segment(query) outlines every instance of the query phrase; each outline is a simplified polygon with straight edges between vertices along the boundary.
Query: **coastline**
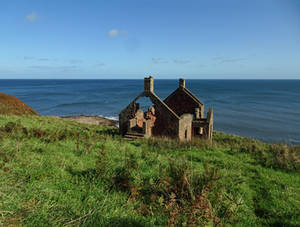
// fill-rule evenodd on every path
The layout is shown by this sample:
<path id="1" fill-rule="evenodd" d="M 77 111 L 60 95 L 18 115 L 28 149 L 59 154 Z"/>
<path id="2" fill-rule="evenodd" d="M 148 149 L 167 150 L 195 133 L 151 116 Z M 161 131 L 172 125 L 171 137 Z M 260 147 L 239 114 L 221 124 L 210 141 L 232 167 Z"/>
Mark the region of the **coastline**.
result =
<path id="1" fill-rule="evenodd" d="M 187 84 L 197 97 L 203 99 L 206 103 L 215 108 L 215 130 L 251 138 L 255 138 L 268 143 L 275 143 L 300 144 L 300 139 L 299 104 L 300 95 L 298 91 L 299 83 L 286 81 L 285 82 L 267 81 L 208 81 L 198 80 L 192 81 L 186 80 Z M 1 83 L 1 92 L 7 93 L 19 98 L 43 116 L 65 116 L 80 115 L 93 116 L 100 115 L 106 118 L 118 117 L 120 110 L 128 104 L 130 97 L 133 97 L 140 92 L 142 81 L 125 81 L 121 80 L 117 85 L 109 81 L 100 80 L 98 81 L 54 81 L 52 82 L 41 80 L 35 81 L 11 81 Z M 157 80 L 156 87 L 157 92 L 161 97 L 165 97 L 172 92 L 178 83 L 177 80 Z M 75 94 L 74 91 L 82 91 L 82 94 Z"/>
<path id="2" fill-rule="evenodd" d="M 54 117 L 67 120 L 93 125 L 112 126 L 118 127 L 118 122 L 117 120 L 109 119 L 105 117 L 97 115 L 74 115 L 70 116 L 54 116 Z"/>
<path id="3" fill-rule="evenodd" d="M 119 128 L 119 121 L 106 117 L 99 115 L 88 115 L 80 114 L 80 115 L 60 116 L 49 116 L 70 121 L 74 121 L 80 123 L 91 125 L 110 126 L 116 127 Z M 285 144 L 289 146 L 299 146 L 299 142 L 292 142 L 282 141 L 274 142 L 256 138 L 238 135 L 239 134 L 227 133 L 228 132 L 214 130 L 214 132 L 222 133 L 226 134 L 230 136 L 234 136 L 242 138 L 246 138 L 262 142 L 263 143 L 270 144 Z"/>

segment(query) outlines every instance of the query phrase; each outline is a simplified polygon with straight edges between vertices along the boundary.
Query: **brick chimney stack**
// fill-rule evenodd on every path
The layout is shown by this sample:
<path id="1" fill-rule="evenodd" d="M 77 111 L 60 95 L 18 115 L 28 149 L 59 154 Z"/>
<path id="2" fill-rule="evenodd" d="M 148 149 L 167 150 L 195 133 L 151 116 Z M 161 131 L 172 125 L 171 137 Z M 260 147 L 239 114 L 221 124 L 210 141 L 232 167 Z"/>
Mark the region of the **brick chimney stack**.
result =
<path id="1" fill-rule="evenodd" d="M 153 92 L 154 90 L 154 80 L 152 76 L 150 76 L 147 78 L 148 77 L 144 78 L 144 91 L 147 92 Z"/>
<path id="2" fill-rule="evenodd" d="M 185 88 L 185 80 L 182 78 L 180 78 L 179 81 L 179 87 L 181 88 Z"/>

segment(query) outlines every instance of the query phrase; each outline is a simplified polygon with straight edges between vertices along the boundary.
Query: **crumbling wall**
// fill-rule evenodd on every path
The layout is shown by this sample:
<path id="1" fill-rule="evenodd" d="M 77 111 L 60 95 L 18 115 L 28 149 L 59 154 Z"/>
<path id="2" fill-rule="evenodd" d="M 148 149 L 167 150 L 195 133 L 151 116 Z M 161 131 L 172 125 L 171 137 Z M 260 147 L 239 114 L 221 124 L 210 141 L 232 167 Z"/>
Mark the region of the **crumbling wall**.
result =
<path id="1" fill-rule="evenodd" d="M 128 130 L 128 126 L 129 120 L 135 117 L 135 114 L 139 106 L 135 101 L 132 101 L 119 115 L 119 126 L 120 132 L 123 136 Z"/>
<path id="2" fill-rule="evenodd" d="M 154 105 L 156 119 L 155 120 L 154 126 L 152 130 L 151 134 L 155 136 L 163 136 L 174 137 L 174 138 L 178 137 L 178 128 L 179 118 L 166 104 L 162 102 L 158 96 L 151 92 L 151 89 L 148 89 L 141 94 L 121 112 L 119 116 L 119 125 L 121 134 L 124 135 L 128 132 L 129 128 L 128 127 L 129 120 L 135 117 L 135 115 L 139 107 L 138 103 L 136 103 L 139 98 L 144 97 L 148 97 Z"/>
<path id="3" fill-rule="evenodd" d="M 192 137 L 192 127 L 193 115 L 189 114 L 183 114 L 180 118 L 179 122 L 178 137 L 180 141 L 190 141 Z"/>
<path id="4" fill-rule="evenodd" d="M 148 138 L 152 136 L 152 124 L 151 119 L 147 119 L 144 123 L 143 127 L 144 129 L 144 134 L 145 138 Z"/>
<path id="5" fill-rule="evenodd" d="M 198 137 L 209 140 L 211 141 L 213 136 L 213 110 L 214 109 L 210 108 L 207 114 L 207 118 L 198 119 L 194 119 L 192 123 L 193 132 L 193 136 Z M 196 134 L 194 133 L 195 129 L 199 129 L 200 128 L 204 129 L 201 131 L 204 133 L 200 134 Z"/>

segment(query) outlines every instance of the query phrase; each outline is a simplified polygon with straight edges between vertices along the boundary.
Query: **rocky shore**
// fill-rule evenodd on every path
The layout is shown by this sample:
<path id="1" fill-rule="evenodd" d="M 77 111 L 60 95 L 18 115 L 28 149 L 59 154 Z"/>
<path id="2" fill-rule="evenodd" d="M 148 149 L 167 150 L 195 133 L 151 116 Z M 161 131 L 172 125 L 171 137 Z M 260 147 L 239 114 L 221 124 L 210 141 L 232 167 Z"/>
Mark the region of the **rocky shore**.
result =
<path id="1" fill-rule="evenodd" d="M 119 121 L 110 119 L 100 116 L 94 116 L 78 115 L 76 116 L 62 116 L 64 117 L 57 116 L 55 117 L 59 118 L 72 121 L 76 121 L 76 122 L 88 124 L 92 125 L 96 125 L 113 126 L 118 126 L 118 122 Z"/>

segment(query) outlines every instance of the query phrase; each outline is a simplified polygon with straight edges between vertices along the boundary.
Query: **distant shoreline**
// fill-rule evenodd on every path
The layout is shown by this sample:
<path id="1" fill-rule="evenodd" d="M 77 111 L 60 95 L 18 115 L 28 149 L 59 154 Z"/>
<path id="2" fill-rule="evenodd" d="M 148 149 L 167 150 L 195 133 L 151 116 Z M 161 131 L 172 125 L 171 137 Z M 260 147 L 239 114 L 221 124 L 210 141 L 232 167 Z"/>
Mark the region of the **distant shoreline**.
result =
<path id="1" fill-rule="evenodd" d="M 111 126 L 119 127 L 118 126 L 118 121 L 116 120 L 106 118 L 106 117 L 94 115 L 76 115 L 72 116 L 53 116 L 62 119 L 79 122 L 79 123 L 83 123 L 93 125 Z"/>

